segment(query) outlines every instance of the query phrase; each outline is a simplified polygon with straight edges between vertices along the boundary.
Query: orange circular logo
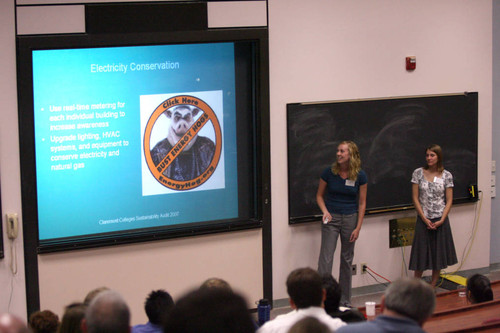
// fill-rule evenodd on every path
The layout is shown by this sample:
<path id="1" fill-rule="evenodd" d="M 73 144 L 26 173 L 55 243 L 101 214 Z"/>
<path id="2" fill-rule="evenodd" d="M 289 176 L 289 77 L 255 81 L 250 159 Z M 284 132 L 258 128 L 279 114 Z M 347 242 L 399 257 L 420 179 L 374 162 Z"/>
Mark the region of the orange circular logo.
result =
<path id="1" fill-rule="evenodd" d="M 144 136 L 144 152 L 148 167 L 154 177 L 159 183 L 168 188 L 181 191 L 193 189 L 205 183 L 213 174 L 216 169 L 221 155 L 222 145 L 222 134 L 218 119 L 211 107 L 202 100 L 196 97 L 188 95 L 179 95 L 167 99 L 160 104 L 151 115 L 146 125 Z M 164 113 L 170 120 L 170 125 L 167 137 L 152 148 L 150 144 L 150 140 L 153 127 L 157 120 Z M 215 133 L 215 143 L 209 138 L 199 135 L 200 130 L 211 122 Z"/>

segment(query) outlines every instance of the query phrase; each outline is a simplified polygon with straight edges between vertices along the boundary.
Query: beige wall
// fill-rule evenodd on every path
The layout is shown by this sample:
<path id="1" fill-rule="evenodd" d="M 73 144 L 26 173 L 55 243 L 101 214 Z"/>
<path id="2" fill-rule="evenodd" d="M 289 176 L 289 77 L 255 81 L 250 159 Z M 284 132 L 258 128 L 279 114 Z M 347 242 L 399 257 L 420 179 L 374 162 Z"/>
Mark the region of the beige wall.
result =
<path id="1" fill-rule="evenodd" d="M 17 118 L 16 61 L 15 36 L 14 1 L 0 1 L 0 51 L 0 103 L 1 107 L 0 112 L 0 172 L 2 211 L 4 215 L 1 220 L 5 231 L 5 213 L 18 213 L 21 221 L 21 198 L 19 152 Z M 4 244 L 5 258 L 0 261 L 0 312 L 11 312 L 25 317 L 26 305 L 22 233 L 22 228 L 20 232 L 21 236 L 13 242 L 7 239 L 5 233 L 2 235 Z M 17 274 L 12 274 L 11 265 L 12 259 L 17 265 Z"/>
<path id="2" fill-rule="evenodd" d="M 143 307 L 145 297 L 152 289 L 166 289 L 176 299 L 190 289 L 198 286 L 206 279 L 212 277 L 222 277 L 228 281 L 234 289 L 240 291 L 251 305 L 262 296 L 262 250 L 260 245 L 261 230 L 235 232 L 217 235 L 202 236 L 172 240 L 68 252 L 43 255 L 39 256 L 40 301 L 41 309 L 49 309 L 62 314 L 63 306 L 75 301 L 82 300 L 88 291 L 98 286 L 107 286 L 120 292 L 131 308 L 133 324 L 147 322 Z"/>
<path id="3" fill-rule="evenodd" d="M 337 0 L 269 0 L 271 107 L 271 143 L 274 299 L 287 298 L 284 282 L 288 273 L 298 266 L 315 266 L 319 249 L 319 224 L 307 224 L 290 227 L 288 223 L 286 133 L 286 103 L 475 91 L 479 91 L 479 189 L 488 188 L 491 157 L 491 99 L 492 27 L 491 0 L 423 0 L 416 2 L 393 0 L 361 1 Z M 235 233 L 205 236 L 39 256 L 41 305 L 60 313 L 63 305 L 83 296 L 91 286 L 106 285 L 118 289 L 133 306 L 133 323 L 144 321 L 142 300 L 149 289 L 164 287 L 176 295 L 210 275 L 224 276 L 253 301 L 262 293 L 261 231 L 246 231 Z M 2 104 L 0 115 L 0 167 L 3 212 L 21 212 L 17 131 L 13 0 L 0 1 L 0 42 L 3 47 L 1 53 L 0 97 Z M 388 220 L 394 217 L 407 216 L 410 212 L 367 217 L 356 246 L 355 263 L 366 262 L 374 270 L 392 280 L 402 274 L 402 249 L 388 249 Z M 486 192 L 481 204 L 479 227 L 470 256 L 461 269 L 483 268 L 489 265 L 490 197 Z M 22 238 L 15 242 L 18 249 L 19 274 L 12 279 L 6 260 L 0 261 L 0 285 L 13 287 L 14 293 L 9 309 L 21 314 L 25 311 Z M 468 239 L 473 221 L 475 205 L 463 205 L 452 209 L 451 218 L 457 252 L 460 257 Z M 410 74 L 404 70 L 404 58 L 409 55 L 417 56 L 417 70 Z M 0 312 L 9 308 L 10 288 L 0 288 Z M 376 284 L 368 275 L 356 275 L 353 281 L 354 287 Z M 404 254 L 408 259 L 409 247 Z"/>

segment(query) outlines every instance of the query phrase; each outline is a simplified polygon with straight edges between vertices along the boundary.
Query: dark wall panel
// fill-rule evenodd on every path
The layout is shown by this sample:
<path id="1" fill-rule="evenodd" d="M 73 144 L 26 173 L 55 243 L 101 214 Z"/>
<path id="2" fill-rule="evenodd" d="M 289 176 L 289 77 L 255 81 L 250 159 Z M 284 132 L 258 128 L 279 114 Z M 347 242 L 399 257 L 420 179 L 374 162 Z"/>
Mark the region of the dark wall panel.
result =
<path id="1" fill-rule="evenodd" d="M 90 34 L 111 33 L 130 33 L 153 32 L 185 31 L 202 30 L 206 30 L 208 25 L 207 12 L 207 7 L 206 3 L 197 3 L 179 3 L 163 4 L 157 3 L 135 4 L 91 4 L 85 6 L 85 10 L 86 32 Z"/>

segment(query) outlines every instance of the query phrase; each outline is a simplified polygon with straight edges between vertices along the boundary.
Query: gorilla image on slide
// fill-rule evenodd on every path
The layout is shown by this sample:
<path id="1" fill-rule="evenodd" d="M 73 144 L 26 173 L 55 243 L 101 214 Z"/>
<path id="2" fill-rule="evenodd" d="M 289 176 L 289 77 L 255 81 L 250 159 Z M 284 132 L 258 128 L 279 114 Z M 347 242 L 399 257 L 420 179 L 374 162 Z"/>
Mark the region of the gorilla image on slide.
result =
<path id="1" fill-rule="evenodd" d="M 215 144 L 211 139 L 197 134 L 176 157 L 163 173 L 169 179 L 180 181 L 188 181 L 196 178 L 206 171 L 211 162 L 215 152 Z M 178 105 L 163 112 L 170 120 L 170 124 L 167 137 L 161 141 L 157 143 L 151 151 L 151 158 L 156 167 L 177 143 L 187 132 L 194 122 L 197 114 L 202 111 L 195 107 L 188 105 Z"/>

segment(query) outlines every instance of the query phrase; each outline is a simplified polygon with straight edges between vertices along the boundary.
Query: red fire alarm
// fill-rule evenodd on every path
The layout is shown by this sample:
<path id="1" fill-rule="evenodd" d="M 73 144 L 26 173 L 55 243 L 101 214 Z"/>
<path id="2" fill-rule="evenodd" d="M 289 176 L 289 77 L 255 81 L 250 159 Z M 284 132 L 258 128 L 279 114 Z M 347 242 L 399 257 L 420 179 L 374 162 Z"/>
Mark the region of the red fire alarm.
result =
<path id="1" fill-rule="evenodd" d="M 415 70 L 416 66 L 416 57 L 414 56 L 409 56 L 407 57 L 406 58 L 406 70 Z"/>

